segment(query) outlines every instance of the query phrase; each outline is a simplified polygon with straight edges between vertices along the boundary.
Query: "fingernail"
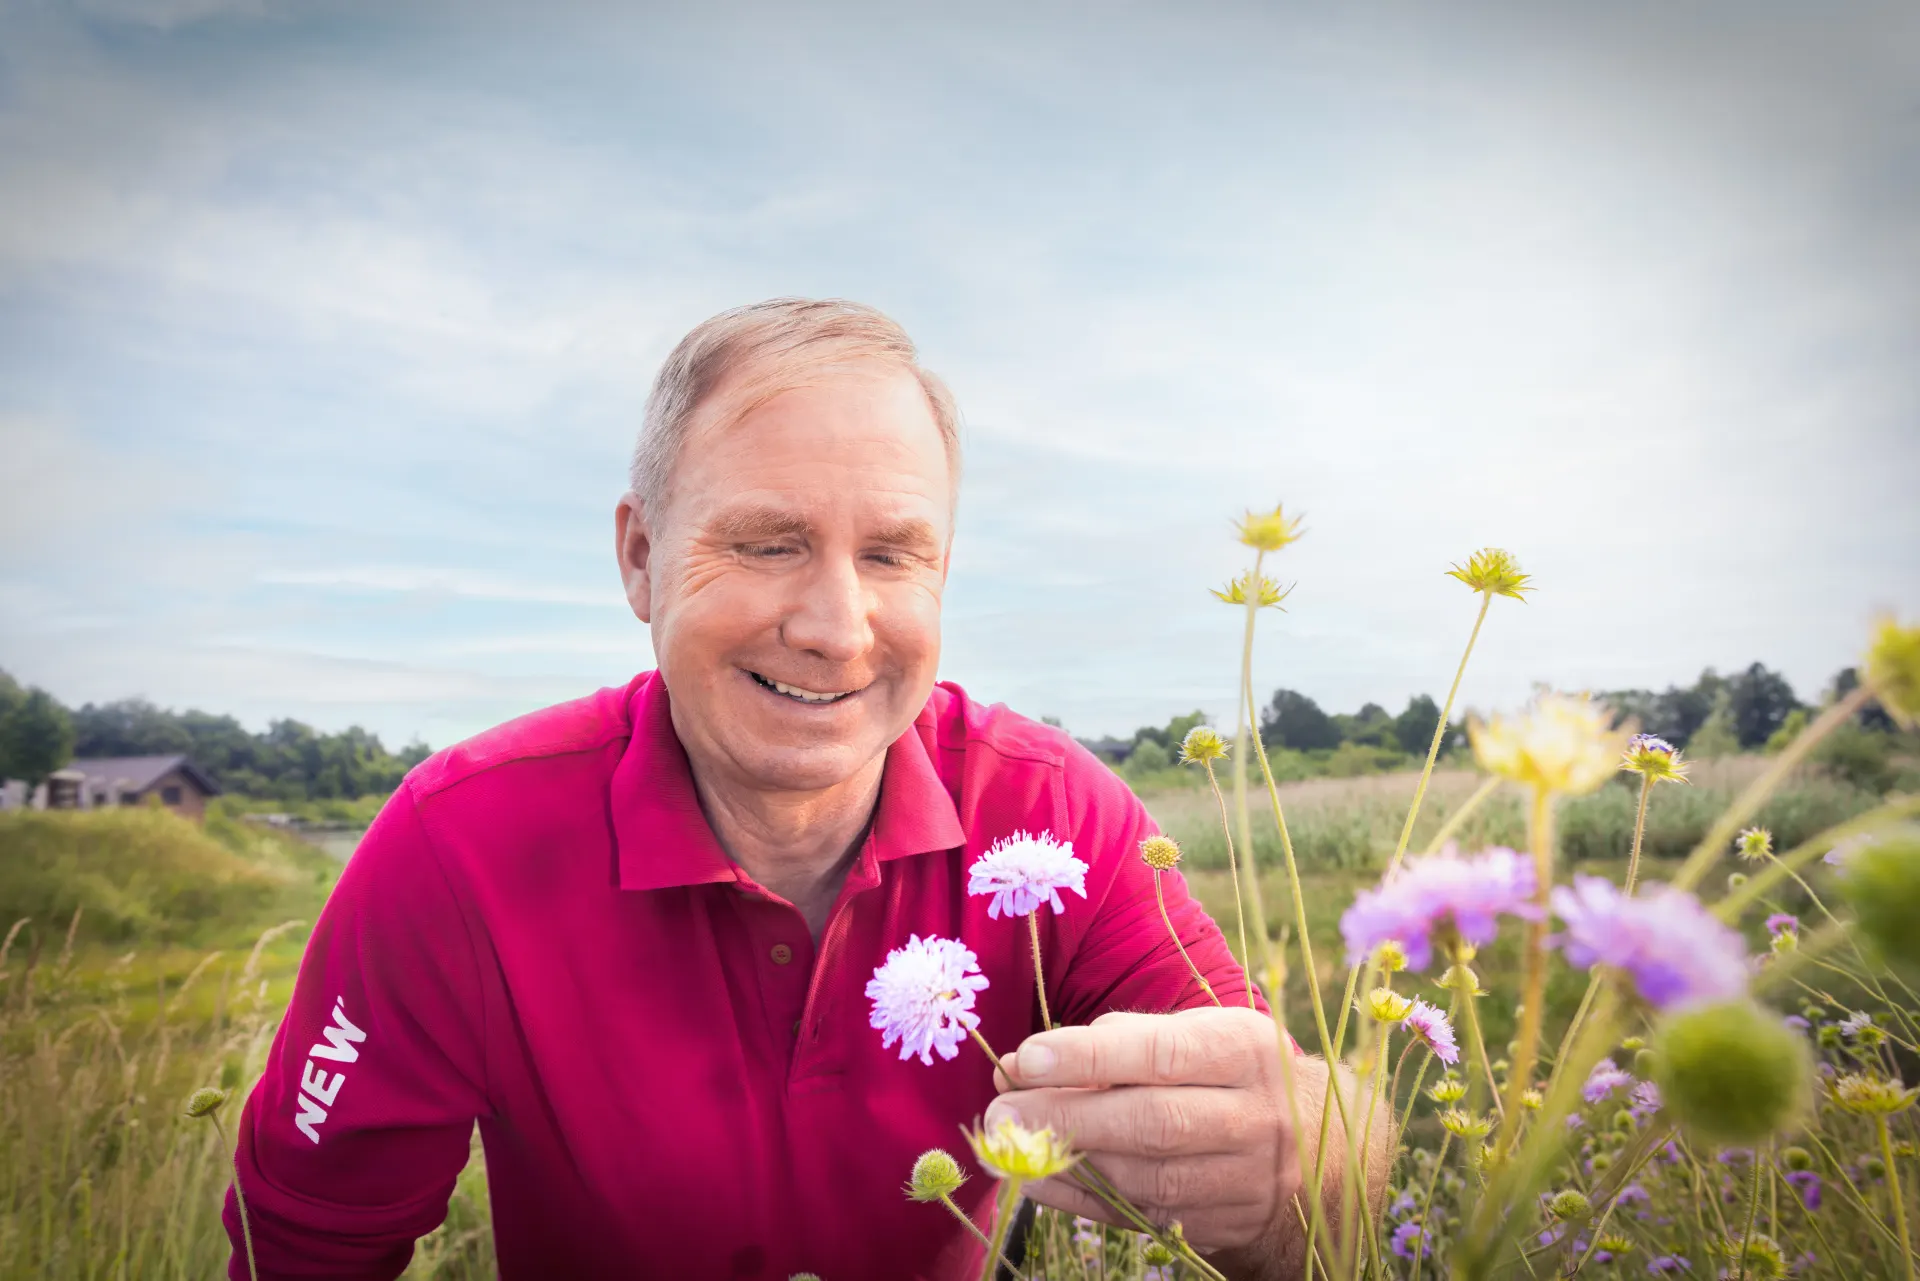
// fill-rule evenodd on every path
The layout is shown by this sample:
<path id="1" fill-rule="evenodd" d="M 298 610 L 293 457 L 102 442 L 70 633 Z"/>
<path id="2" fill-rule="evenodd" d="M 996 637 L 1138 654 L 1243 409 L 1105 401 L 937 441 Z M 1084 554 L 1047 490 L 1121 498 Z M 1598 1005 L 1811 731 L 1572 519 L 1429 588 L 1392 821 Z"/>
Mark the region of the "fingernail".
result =
<path id="1" fill-rule="evenodd" d="M 1047 1046 L 1043 1044 L 1023 1048 L 1018 1052 L 1015 1066 L 1018 1076 L 1024 1080 L 1044 1078 L 1052 1072 L 1057 1064 L 1057 1053 Z"/>

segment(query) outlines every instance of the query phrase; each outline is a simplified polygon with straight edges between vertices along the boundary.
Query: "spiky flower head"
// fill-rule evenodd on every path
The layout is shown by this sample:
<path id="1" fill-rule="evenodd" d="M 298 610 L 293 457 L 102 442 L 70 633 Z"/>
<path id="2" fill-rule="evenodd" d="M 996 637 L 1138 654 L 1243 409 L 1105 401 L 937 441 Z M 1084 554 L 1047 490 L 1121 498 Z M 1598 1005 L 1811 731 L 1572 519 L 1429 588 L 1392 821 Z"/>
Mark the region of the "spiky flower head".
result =
<path id="1" fill-rule="evenodd" d="M 1205 725 L 1196 725 L 1185 735 L 1180 748 L 1180 758 L 1183 763 L 1201 763 L 1224 759 L 1229 753 L 1228 745 L 1213 727 Z"/>
<path id="2" fill-rule="evenodd" d="M 1467 728 L 1477 761 L 1489 772 L 1540 790 L 1577 796 L 1595 790 L 1615 775 L 1625 747 L 1626 732 L 1612 728 L 1610 712 L 1586 697 L 1543 692 L 1519 717 L 1496 717 L 1489 723 L 1470 716 Z"/>
<path id="3" fill-rule="evenodd" d="M 1858 1073 L 1847 1073 L 1831 1082 L 1830 1097 L 1835 1106 L 1847 1112 L 1859 1115 L 1891 1115 L 1912 1106 L 1920 1094 L 1920 1087 L 1906 1089 L 1900 1080 Z"/>
<path id="4" fill-rule="evenodd" d="M 1544 1096 L 1539 1089 L 1528 1089 L 1522 1092 L 1521 1101 L 1522 1107 L 1529 1111 L 1538 1111 L 1544 1106 Z"/>
<path id="5" fill-rule="evenodd" d="M 1524 602 L 1524 593 L 1535 589 L 1530 584 L 1531 576 L 1519 571 L 1517 561 L 1511 553 L 1501 548 L 1487 547 L 1473 553 L 1465 566 L 1455 564 L 1447 573 L 1477 592 L 1509 597 Z"/>
<path id="6" fill-rule="evenodd" d="M 1451 946 L 1456 940 L 1479 946 L 1494 940 L 1500 915 L 1531 916 L 1535 877 L 1532 861 L 1506 848 L 1494 848 L 1475 856 L 1462 856 L 1451 842 L 1438 853 L 1402 863 L 1373 888 L 1361 891 L 1341 918 L 1341 929 L 1351 960 L 1356 963 L 1373 954 L 1380 944 L 1392 939 L 1404 950 L 1410 968 L 1423 971 L 1431 964 L 1436 936 Z"/>
<path id="7" fill-rule="evenodd" d="M 1489 1118 L 1476 1116 L 1457 1108 L 1450 1108 L 1439 1117 L 1442 1127 L 1455 1137 L 1465 1140 L 1475 1140 L 1483 1138 L 1492 1130 Z"/>
<path id="8" fill-rule="evenodd" d="M 1208 589 L 1215 597 L 1225 603 L 1243 606 L 1252 598 L 1259 607 L 1282 607 L 1282 602 L 1292 593 L 1293 587 L 1282 589 L 1277 582 L 1264 574 L 1257 575 L 1249 571 L 1229 581 L 1224 589 Z"/>
<path id="9" fill-rule="evenodd" d="M 1900 826 L 1853 850 L 1840 871 L 1841 893 L 1853 909 L 1857 925 L 1883 959 L 1894 966 L 1920 975 L 1920 930 L 1913 924 L 1920 919 L 1920 827 Z"/>
<path id="10" fill-rule="evenodd" d="M 992 1127 L 976 1126 L 965 1133 L 981 1165 L 998 1177 L 1020 1185 L 1062 1173 L 1077 1162 L 1078 1156 L 1071 1151 L 1069 1143 L 1047 1128 L 1029 1130 L 1010 1117 L 1005 1117 Z"/>
<path id="11" fill-rule="evenodd" d="M 1905 728 L 1912 728 L 1920 719 L 1920 626 L 1903 627 L 1890 615 L 1879 621 L 1863 665 L 1865 683 L 1871 687 L 1885 710 Z"/>
<path id="12" fill-rule="evenodd" d="M 1641 998 L 1660 1010 L 1730 999 L 1745 992 L 1749 975 L 1744 942 L 1739 934 L 1713 916 L 1692 894 L 1665 885 L 1631 898 L 1603 878 L 1575 875 L 1572 885 L 1555 887 L 1551 894 L 1553 911 L 1568 927 L 1556 940 L 1568 961 L 1581 969 L 1603 964 L 1630 974 Z"/>
<path id="13" fill-rule="evenodd" d="M 1755 1281 L 1779 1281 L 1789 1275 L 1786 1259 L 1779 1245 L 1764 1233 L 1754 1231 L 1738 1237 L 1721 1238 L 1709 1244 L 1709 1252 L 1727 1260 L 1733 1265 L 1723 1275 L 1739 1276 Z"/>
<path id="14" fill-rule="evenodd" d="M 921 1154 L 915 1161 L 905 1193 L 910 1199 L 920 1202 L 930 1202 L 949 1197 L 967 1181 L 968 1177 L 953 1156 L 943 1149 L 933 1148 Z"/>
<path id="15" fill-rule="evenodd" d="M 1302 535 L 1301 523 L 1303 518 L 1297 517 L 1290 520 L 1284 515 L 1283 504 L 1277 504 L 1271 512 L 1259 513 L 1250 510 L 1236 523 L 1239 542 L 1265 553 L 1277 552 Z"/>
<path id="16" fill-rule="evenodd" d="M 185 1115 L 190 1118 L 203 1118 L 211 1115 L 224 1105 L 229 1096 L 225 1091 L 210 1087 L 204 1087 L 194 1091 L 188 1100 L 185 1109 Z"/>
<path id="17" fill-rule="evenodd" d="M 1398 1023 L 1407 1017 L 1412 1007 L 1412 1000 L 1385 987 L 1376 987 L 1358 1004 L 1361 1010 L 1380 1023 Z"/>
<path id="18" fill-rule="evenodd" d="M 1149 1241 L 1142 1249 L 1142 1261 L 1151 1267 L 1162 1268 L 1170 1266 L 1174 1260 L 1174 1255 L 1168 1247 L 1158 1241 Z"/>
<path id="19" fill-rule="evenodd" d="M 1671 781 L 1686 783 L 1689 765 L 1681 759 L 1681 751 L 1663 738 L 1651 734 L 1635 733 L 1629 737 L 1620 764 L 1621 769 L 1639 774 L 1650 782 Z"/>
<path id="20" fill-rule="evenodd" d="M 979 971 L 975 954 L 958 940 L 912 935 L 905 946 L 892 950 L 865 987 L 865 994 L 873 1003 L 869 1025 L 883 1032 L 883 1049 L 899 1040 L 901 1060 L 916 1054 L 930 1067 L 933 1052 L 950 1061 L 956 1056 L 959 1044 L 980 1021 L 973 1009 L 977 993 L 990 983 Z"/>
<path id="21" fill-rule="evenodd" d="M 1458 1062 L 1459 1054 L 1454 1031 L 1445 1013 L 1436 1006 L 1416 997 L 1405 1020 L 1406 1029 L 1413 1035 L 1444 1064 L 1451 1065 Z"/>
<path id="22" fill-rule="evenodd" d="M 1436 1082 L 1428 1091 L 1428 1095 L 1436 1104 L 1444 1106 L 1456 1103 L 1465 1096 L 1467 1088 L 1464 1082 L 1456 1078 L 1447 1078 Z"/>
<path id="23" fill-rule="evenodd" d="M 1804 1043 L 1772 1015 L 1747 1001 L 1730 1001 L 1686 1010 L 1666 1018 L 1656 1031 L 1655 1072 L 1661 1094 L 1671 1115 L 1703 1142 L 1739 1146 L 1751 1145 L 1786 1127 L 1805 1107 L 1811 1075 Z"/>
<path id="24" fill-rule="evenodd" d="M 1756 826 L 1743 829 L 1735 838 L 1735 852 L 1743 862 L 1761 862 L 1770 857 L 1773 851 L 1771 830 Z"/>
<path id="25" fill-rule="evenodd" d="M 1149 867 L 1157 872 L 1172 871 L 1180 862 L 1182 853 L 1178 843 L 1166 835 L 1155 835 L 1140 841 L 1139 852 L 1142 861 Z"/>
<path id="26" fill-rule="evenodd" d="M 1635 1247 L 1635 1243 L 1630 1239 L 1617 1234 L 1601 1235 L 1596 1244 L 1596 1259 L 1601 1254 L 1616 1256 L 1631 1252 Z"/>
<path id="27" fill-rule="evenodd" d="M 1057 915 L 1065 910 L 1059 891 L 1066 888 L 1086 898 L 1085 877 L 1089 865 L 1073 855 L 1072 845 L 1045 832 L 1033 835 L 1020 831 L 993 844 L 970 868 L 969 895 L 992 895 L 988 907 L 989 918 L 1026 915 L 1049 903 Z"/>
<path id="28" fill-rule="evenodd" d="M 1575 1189 L 1566 1189 L 1552 1195 L 1546 1202 L 1546 1210 L 1557 1219 L 1571 1219 L 1582 1218 L 1591 1213 L 1592 1206 L 1588 1197 Z"/>

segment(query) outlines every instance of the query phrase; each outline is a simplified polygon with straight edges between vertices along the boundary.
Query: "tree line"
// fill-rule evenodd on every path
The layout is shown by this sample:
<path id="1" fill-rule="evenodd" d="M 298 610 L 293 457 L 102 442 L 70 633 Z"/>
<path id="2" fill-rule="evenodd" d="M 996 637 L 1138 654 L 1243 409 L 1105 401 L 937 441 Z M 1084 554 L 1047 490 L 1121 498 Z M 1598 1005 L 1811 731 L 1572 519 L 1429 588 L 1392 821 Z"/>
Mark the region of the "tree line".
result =
<path id="1" fill-rule="evenodd" d="M 391 792 L 409 769 L 430 754 L 425 743 L 413 742 L 396 753 L 388 751 L 377 735 L 357 726 L 329 734 L 294 719 L 274 719 L 263 733 L 250 732 L 233 717 L 197 711 L 178 712 L 135 698 L 69 709 L 41 688 L 26 688 L 0 670 L 0 779 L 20 779 L 33 787 L 74 758 L 187 754 L 227 792 L 244 796 L 289 801 L 341 799 Z"/>
<path id="2" fill-rule="evenodd" d="M 1802 701 L 1784 675 L 1758 662 L 1728 676 L 1708 667 L 1691 685 L 1671 685 L 1664 690 L 1630 689 L 1597 692 L 1595 696 L 1646 732 L 1658 735 L 1698 757 L 1713 757 L 1741 751 L 1777 749 L 1805 724 L 1816 707 Z M 1353 774 L 1400 768 L 1429 751 L 1441 710 L 1428 694 L 1415 694 L 1397 714 L 1372 701 L 1351 713 L 1330 713 L 1301 691 L 1281 687 L 1260 710 L 1260 737 L 1293 774 Z M 1198 710 L 1159 726 L 1142 726 L 1128 738 L 1081 739 L 1084 746 L 1133 776 L 1168 770 L 1177 762 L 1179 744 L 1188 730 L 1208 719 Z M 1887 744 L 1858 734 L 1888 736 L 1896 727 L 1876 705 L 1860 713 L 1855 734 L 1840 736 L 1825 749 L 1828 764 L 1868 786 L 1874 785 L 1889 750 Z M 1852 667 L 1841 670 L 1822 692 L 1822 703 L 1845 695 L 1859 683 Z M 1464 722 L 1456 721 L 1442 735 L 1442 756 L 1466 749 Z"/>

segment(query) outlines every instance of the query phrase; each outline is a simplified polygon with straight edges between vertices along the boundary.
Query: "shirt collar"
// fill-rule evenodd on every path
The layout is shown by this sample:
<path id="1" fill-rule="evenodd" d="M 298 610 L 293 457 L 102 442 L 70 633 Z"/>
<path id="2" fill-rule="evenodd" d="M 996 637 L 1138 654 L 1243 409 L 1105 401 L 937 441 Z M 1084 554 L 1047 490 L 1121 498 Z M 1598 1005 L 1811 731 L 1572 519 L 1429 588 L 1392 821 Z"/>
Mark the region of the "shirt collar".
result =
<path id="1" fill-rule="evenodd" d="M 644 890 L 741 880 L 745 873 L 723 852 L 700 807 L 686 754 L 673 729 L 667 688 L 657 671 L 638 683 L 630 704 L 632 731 L 628 745 L 614 771 L 610 793 L 619 889 Z M 931 704 L 888 749 L 877 807 L 866 850 L 880 861 L 955 848 L 965 841 L 954 802 L 929 755 L 935 737 Z"/>

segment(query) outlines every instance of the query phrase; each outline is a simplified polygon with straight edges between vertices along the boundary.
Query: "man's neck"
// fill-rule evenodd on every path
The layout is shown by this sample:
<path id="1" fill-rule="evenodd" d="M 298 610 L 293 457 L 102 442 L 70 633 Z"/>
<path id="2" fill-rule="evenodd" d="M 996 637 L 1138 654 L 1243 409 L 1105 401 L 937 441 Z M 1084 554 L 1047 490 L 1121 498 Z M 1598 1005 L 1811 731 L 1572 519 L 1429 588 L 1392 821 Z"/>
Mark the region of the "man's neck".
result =
<path id="1" fill-rule="evenodd" d="M 792 793 L 768 792 L 729 786 L 694 766 L 693 775 L 701 807 L 724 852 L 762 886 L 792 903 L 804 916 L 817 942 L 874 813 L 884 766 L 884 756 L 850 780 L 822 792 Z"/>

